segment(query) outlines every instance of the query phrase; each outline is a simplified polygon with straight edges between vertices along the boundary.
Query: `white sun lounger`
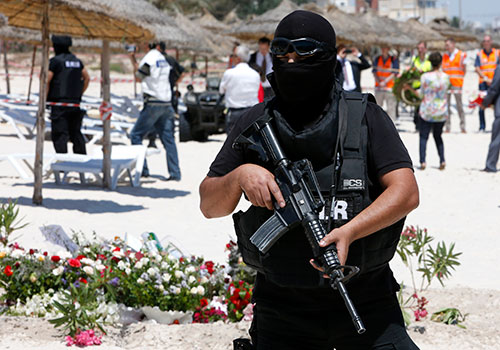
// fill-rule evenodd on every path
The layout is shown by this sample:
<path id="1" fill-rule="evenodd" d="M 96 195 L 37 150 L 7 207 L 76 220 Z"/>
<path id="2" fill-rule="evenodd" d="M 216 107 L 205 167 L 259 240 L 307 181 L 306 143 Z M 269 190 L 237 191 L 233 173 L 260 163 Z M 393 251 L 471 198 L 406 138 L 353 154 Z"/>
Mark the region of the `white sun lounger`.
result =
<path id="1" fill-rule="evenodd" d="M 131 186 L 135 187 L 140 186 L 140 178 L 146 155 L 160 152 L 156 149 L 148 149 L 144 146 L 140 145 L 134 145 L 130 146 L 115 146 L 112 148 L 111 171 L 111 189 L 115 190 L 119 179 L 124 176 L 128 176 Z M 95 175 L 97 179 L 102 181 L 101 177 L 103 161 L 101 157 L 94 157 L 83 162 L 76 162 L 72 161 L 58 162 L 52 164 L 51 169 L 54 173 L 57 184 L 66 182 L 67 176 L 69 172 L 76 172 L 80 173 L 80 181 L 85 184 L 85 178 L 82 174 L 87 173 L 91 173 Z M 62 180 L 60 176 L 60 172 L 65 173 Z"/>

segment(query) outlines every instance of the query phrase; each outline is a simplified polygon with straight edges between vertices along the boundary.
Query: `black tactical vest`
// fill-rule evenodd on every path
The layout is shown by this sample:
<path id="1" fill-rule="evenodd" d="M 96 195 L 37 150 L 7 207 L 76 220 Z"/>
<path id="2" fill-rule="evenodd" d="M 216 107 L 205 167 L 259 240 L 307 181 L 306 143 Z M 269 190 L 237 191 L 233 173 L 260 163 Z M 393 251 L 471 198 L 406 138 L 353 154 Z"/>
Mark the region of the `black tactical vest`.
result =
<path id="1" fill-rule="evenodd" d="M 55 72 L 50 84 L 49 92 L 47 101 L 58 102 L 79 103 L 81 100 L 83 86 L 82 73 L 83 67 L 81 61 L 74 55 L 70 53 L 64 53 L 51 58 L 57 62 L 57 66 L 59 70 Z"/>
<path id="2" fill-rule="evenodd" d="M 339 118 L 334 118 L 331 125 L 338 137 L 339 150 L 336 157 L 335 152 L 328 148 L 336 144 L 327 141 L 323 144 L 325 148 L 317 151 L 326 154 L 331 154 L 331 160 L 328 165 L 324 166 L 315 171 L 323 196 L 328 199 L 325 209 L 325 226 L 329 215 L 331 217 L 332 229 L 344 225 L 372 203 L 369 191 L 369 182 L 367 163 L 368 130 L 364 116 L 368 95 L 354 92 L 343 92 L 338 104 L 333 103 L 326 117 L 339 114 Z M 310 266 L 309 259 L 314 258 L 311 248 L 300 225 L 292 229 L 279 239 L 266 254 L 261 254 L 249 239 L 258 228 L 271 216 L 272 212 L 265 208 L 251 206 L 245 213 L 239 212 L 233 215 L 239 248 L 246 264 L 255 268 L 276 284 L 291 287 L 308 287 L 327 286 L 321 274 Z M 398 222 L 351 244 L 346 264 L 358 266 L 361 270 L 358 276 L 384 266 L 391 260 L 394 255 L 404 223 L 404 218 Z M 268 114 L 273 114 L 272 104 L 267 104 L 264 117 L 269 118 Z M 289 131 L 281 129 L 275 131 L 279 135 Z M 274 170 L 267 164 L 260 164 L 272 172 Z M 333 194 L 331 189 L 334 182 L 337 190 Z M 275 123 L 275 127 L 280 128 L 280 123 Z M 285 154 L 290 157 L 285 146 Z M 337 163 L 338 170 L 334 171 Z"/>

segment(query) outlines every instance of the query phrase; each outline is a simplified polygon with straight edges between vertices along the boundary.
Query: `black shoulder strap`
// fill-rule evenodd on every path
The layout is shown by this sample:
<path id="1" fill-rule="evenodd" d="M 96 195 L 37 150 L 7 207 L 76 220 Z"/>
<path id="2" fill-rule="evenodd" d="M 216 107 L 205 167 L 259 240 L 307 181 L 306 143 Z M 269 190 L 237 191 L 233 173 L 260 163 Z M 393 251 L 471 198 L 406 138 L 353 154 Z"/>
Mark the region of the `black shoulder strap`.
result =
<path id="1" fill-rule="evenodd" d="M 342 151 L 346 149 L 354 151 L 359 151 L 361 146 L 361 134 L 360 130 L 362 121 L 365 113 L 367 103 L 370 98 L 368 94 L 364 94 L 357 92 L 346 92 L 344 91 L 341 97 L 339 107 L 339 142 L 340 150 Z"/>

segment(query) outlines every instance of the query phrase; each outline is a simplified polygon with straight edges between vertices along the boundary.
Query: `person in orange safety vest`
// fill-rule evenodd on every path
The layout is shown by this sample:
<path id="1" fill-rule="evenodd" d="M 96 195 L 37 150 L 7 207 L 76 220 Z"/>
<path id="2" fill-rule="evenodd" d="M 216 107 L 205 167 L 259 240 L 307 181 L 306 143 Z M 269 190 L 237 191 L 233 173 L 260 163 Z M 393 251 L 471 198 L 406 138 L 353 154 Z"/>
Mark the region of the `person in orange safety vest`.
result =
<path id="1" fill-rule="evenodd" d="M 487 91 L 490 86 L 493 79 L 494 73 L 500 58 L 500 50 L 492 48 L 492 40 L 490 35 L 485 35 L 482 43 L 483 47 L 477 55 L 475 63 L 475 70 L 479 76 L 479 91 Z M 479 109 L 479 120 L 480 124 L 479 128 L 479 132 L 485 132 L 485 122 L 484 109 Z"/>
<path id="2" fill-rule="evenodd" d="M 382 106 L 386 100 L 386 111 L 393 122 L 396 120 L 396 101 L 392 91 L 394 84 L 394 79 L 399 72 L 399 62 L 397 57 L 391 56 L 389 54 L 389 47 L 384 45 L 381 49 L 381 55 L 377 56 L 373 62 L 373 72 L 375 79 L 375 97 L 379 105 Z"/>
<path id="3" fill-rule="evenodd" d="M 445 124 L 445 132 L 449 132 L 451 127 L 451 113 L 450 108 L 452 95 L 454 96 L 456 103 L 456 107 L 459 115 L 461 132 L 466 134 L 465 122 L 465 118 L 462 100 L 462 91 L 466 69 L 465 59 L 467 54 L 463 52 L 455 47 L 455 42 L 453 38 L 448 38 L 445 42 L 445 48 L 446 52 L 443 54 L 442 69 L 449 76 L 451 85 L 448 96 L 448 117 Z"/>

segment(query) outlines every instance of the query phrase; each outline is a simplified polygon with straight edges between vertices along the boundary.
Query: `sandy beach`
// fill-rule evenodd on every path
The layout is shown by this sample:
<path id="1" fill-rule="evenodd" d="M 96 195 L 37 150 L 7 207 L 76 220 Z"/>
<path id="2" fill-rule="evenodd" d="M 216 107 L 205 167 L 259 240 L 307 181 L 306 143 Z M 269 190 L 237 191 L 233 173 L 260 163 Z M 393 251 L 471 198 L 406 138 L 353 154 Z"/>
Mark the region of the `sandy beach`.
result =
<path id="1" fill-rule="evenodd" d="M 425 295 L 431 302 L 428 308 L 431 313 L 442 307 L 456 307 L 468 315 L 464 324 L 467 329 L 435 323 L 428 320 L 412 324 L 425 327 L 424 334 L 410 330 L 412 337 L 422 350 L 435 350 L 460 348 L 475 349 L 497 349 L 500 339 L 498 328 L 500 317 L 497 311 L 500 306 L 500 266 L 497 255 L 500 209 L 500 190 L 498 174 L 483 173 L 490 133 L 476 133 L 478 126 L 477 109 L 466 115 L 467 134 L 460 134 L 457 115 L 452 116 L 452 132 L 444 135 L 447 170 L 438 170 L 439 163 L 433 140 L 428 140 L 428 167 L 425 171 L 415 170 L 420 190 L 420 206 L 407 217 L 407 224 L 427 228 L 436 241 L 456 242 L 456 251 L 461 251 L 460 264 L 443 290 L 437 282 Z M 199 210 L 198 187 L 224 140 L 224 135 L 215 135 L 204 143 L 193 142 L 179 143 L 178 147 L 182 178 L 181 182 L 165 182 L 167 174 L 164 148 L 147 159 L 152 177 L 142 179 L 140 188 L 133 188 L 127 183 L 120 183 L 116 191 L 105 190 L 95 184 L 81 185 L 75 174 L 68 185 L 56 185 L 53 176 L 44 180 L 43 206 L 32 205 L 33 181 L 23 181 L 8 162 L 0 162 L 0 201 L 18 199 L 20 214 L 29 225 L 16 233 L 17 240 L 22 246 L 49 249 L 59 249 L 44 240 L 39 228 L 45 225 L 57 224 L 62 226 L 66 232 L 79 231 L 90 237 L 94 231 L 98 237 L 111 238 L 128 234 L 137 236 L 146 231 L 154 232 L 161 238 L 173 241 L 186 253 L 198 255 L 223 263 L 226 258 L 225 245 L 234 235 L 231 217 L 206 220 Z M 101 349 L 159 348 L 164 349 L 231 349 L 231 340 L 240 335 L 245 335 L 249 325 L 245 323 L 175 326 L 164 326 L 148 322 L 133 325 L 125 329 L 111 329 Z M 0 340 L 2 349 L 57 349 L 65 347 L 57 331 L 44 320 L 0 317 Z M 34 140 L 19 140 L 9 125 L 0 122 L 0 154 L 35 152 Z M 401 136 L 415 164 L 418 164 L 418 135 L 407 117 L 397 125 Z M 477 78 L 470 68 L 465 85 L 464 104 L 476 92 Z M 409 274 L 396 255 L 391 264 L 398 281 L 410 282 Z M 115 84 L 111 92 L 130 96 L 133 91 L 131 84 Z M 22 77 L 11 80 L 15 94 L 25 91 L 26 81 Z M 363 73 L 363 86 L 374 86 L 371 73 Z M 90 87 L 88 95 L 99 96 L 99 85 L 94 83 Z M 486 113 L 487 131 L 491 128 L 493 114 L 490 108 Z M 45 141 L 45 152 L 53 152 L 51 141 Z M 88 149 L 89 153 L 100 149 L 96 144 Z M 239 206 L 243 210 L 248 205 L 242 201 Z"/>

